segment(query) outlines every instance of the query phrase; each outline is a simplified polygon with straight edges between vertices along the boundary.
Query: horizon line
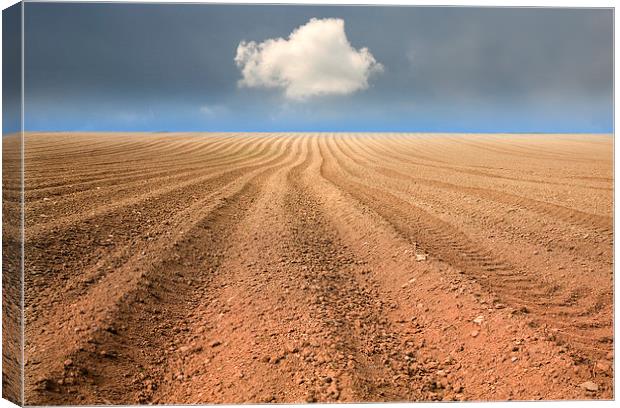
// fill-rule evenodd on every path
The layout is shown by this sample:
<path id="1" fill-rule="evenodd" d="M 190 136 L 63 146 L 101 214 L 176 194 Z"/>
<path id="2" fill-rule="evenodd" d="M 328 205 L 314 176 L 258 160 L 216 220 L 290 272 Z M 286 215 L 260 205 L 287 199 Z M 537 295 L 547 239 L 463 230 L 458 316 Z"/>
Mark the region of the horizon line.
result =
<path id="1" fill-rule="evenodd" d="M 273 131 L 263 130 L 227 130 L 223 131 L 213 130 L 120 130 L 19 130 L 11 132 L 3 132 L 2 136 L 8 136 L 13 134 L 26 133 L 301 133 L 392 133 L 420 133 L 443 134 L 449 133 L 456 134 L 551 134 L 585 134 L 608 135 L 615 135 L 614 130 L 604 132 L 596 131 L 477 131 L 473 130 L 469 131 L 448 131 L 450 130 L 440 131 L 434 130 L 430 131 L 422 130 L 400 131 L 391 131 L 387 130 L 383 131 L 359 131 L 353 130 L 349 131 L 345 130 L 330 131 L 322 130 L 318 131 L 308 130 L 277 130 Z"/>

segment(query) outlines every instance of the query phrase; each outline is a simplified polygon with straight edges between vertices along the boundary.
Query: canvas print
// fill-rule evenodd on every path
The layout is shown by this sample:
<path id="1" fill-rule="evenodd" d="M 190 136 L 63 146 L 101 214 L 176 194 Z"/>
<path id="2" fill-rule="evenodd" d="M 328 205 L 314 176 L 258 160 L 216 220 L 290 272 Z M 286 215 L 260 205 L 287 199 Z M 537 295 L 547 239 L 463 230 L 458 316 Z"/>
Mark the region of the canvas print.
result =
<path id="1" fill-rule="evenodd" d="M 468 7 L 21 2 L 3 11 L 3 227 L 2 232 L 3 338 L 2 371 L 3 397 L 19 405 L 193 404 L 557 400 L 614 399 L 613 258 L 613 9 Z"/>

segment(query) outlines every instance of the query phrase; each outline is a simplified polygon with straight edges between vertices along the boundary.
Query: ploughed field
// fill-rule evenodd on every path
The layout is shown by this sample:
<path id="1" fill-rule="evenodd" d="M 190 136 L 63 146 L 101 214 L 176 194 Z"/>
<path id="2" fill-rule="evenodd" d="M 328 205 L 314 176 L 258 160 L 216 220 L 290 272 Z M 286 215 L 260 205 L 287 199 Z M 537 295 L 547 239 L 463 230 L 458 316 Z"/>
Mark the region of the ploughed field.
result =
<path id="1" fill-rule="evenodd" d="M 26 235 L 25 278 L 25 392 L 27 404 L 294 402 L 549 399 L 613 398 L 613 224 L 613 138 L 609 135 L 320 134 L 171 133 L 129 134 L 29 134 L 25 136 Z"/>

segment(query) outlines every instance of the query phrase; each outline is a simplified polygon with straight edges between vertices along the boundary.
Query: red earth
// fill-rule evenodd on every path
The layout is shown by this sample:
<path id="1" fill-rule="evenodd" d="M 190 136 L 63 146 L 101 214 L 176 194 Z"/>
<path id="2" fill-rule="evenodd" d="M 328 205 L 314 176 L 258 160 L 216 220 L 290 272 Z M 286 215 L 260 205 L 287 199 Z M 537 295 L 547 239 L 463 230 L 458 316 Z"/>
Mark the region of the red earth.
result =
<path id="1" fill-rule="evenodd" d="M 27 404 L 88 404 L 474 400 L 613 399 L 613 138 L 609 135 L 317 134 L 191 134 L 187 133 L 105 134 L 28 133 L 25 137 L 25 250 L 25 392 Z"/>

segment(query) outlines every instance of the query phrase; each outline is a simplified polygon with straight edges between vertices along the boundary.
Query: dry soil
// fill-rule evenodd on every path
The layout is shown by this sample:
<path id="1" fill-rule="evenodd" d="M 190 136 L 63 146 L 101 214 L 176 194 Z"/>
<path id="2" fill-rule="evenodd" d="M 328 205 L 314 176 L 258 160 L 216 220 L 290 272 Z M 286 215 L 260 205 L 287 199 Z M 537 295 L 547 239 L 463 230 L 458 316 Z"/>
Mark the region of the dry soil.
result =
<path id="1" fill-rule="evenodd" d="M 30 133 L 25 136 L 26 183 L 25 330 L 26 404 L 181 403 L 554 399 L 609 399 L 613 397 L 613 138 L 609 135 L 319 134 L 176 134 L 74 134 Z"/>

